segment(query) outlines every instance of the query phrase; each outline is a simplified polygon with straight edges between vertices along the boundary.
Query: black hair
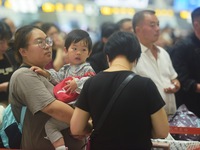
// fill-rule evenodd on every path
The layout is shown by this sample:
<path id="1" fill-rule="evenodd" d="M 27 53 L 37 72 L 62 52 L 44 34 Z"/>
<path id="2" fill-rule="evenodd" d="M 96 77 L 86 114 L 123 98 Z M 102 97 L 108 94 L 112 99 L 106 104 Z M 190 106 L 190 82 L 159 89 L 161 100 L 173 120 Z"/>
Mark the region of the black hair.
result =
<path id="1" fill-rule="evenodd" d="M 153 14 L 151 15 L 155 14 L 155 11 L 153 10 L 144 10 L 136 12 L 134 16 L 133 15 L 132 24 L 134 32 L 136 32 L 136 27 L 144 18 L 144 14 Z"/>
<path id="2" fill-rule="evenodd" d="M 31 33 L 34 29 L 38 29 L 42 30 L 38 27 L 30 25 L 25 25 L 27 26 L 23 26 L 16 31 L 14 35 L 14 44 L 15 54 L 16 58 L 19 63 L 22 63 L 22 57 L 20 53 L 19 54 L 19 49 L 22 48 L 26 48 L 28 44 Z"/>
<path id="3" fill-rule="evenodd" d="M 3 21 L 0 21 L 0 40 L 8 40 L 9 41 L 12 37 L 12 33 L 9 26 Z"/>
<path id="4" fill-rule="evenodd" d="M 195 19 L 200 18 L 200 7 L 198 7 L 192 11 L 191 15 L 192 23 L 194 23 Z"/>
<path id="5" fill-rule="evenodd" d="M 102 37 L 107 38 L 110 36 L 110 35 L 116 31 L 120 30 L 119 29 L 117 25 L 118 24 L 116 24 L 112 22 L 104 22 L 101 26 L 101 37 L 104 38 Z"/>
<path id="6" fill-rule="evenodd" d="M 65 46 L 67 50 L 68 50 L 68 49 L 72 43 L 77 43 L 82 40 L 84 40 L 86 43 L 88 47 L 89 52 L 91 51 L 92 45 L 92 41 L 89 35 L 86 31 L 79 29 L 75 29 L 73 30 L 67 34 L 65 42 Z"/>
<path id="7" fill-rule="evenodd" d="M 105 45 L 104 50 L 105 53 L 108 57 L 111 62 L 115 57 L 119 55 L 123 55 L 127 57 L 127 59 L 131 62 L 133 62 L 139 58 L 141 53 L 141 49 L 140 44 L 136 36 L 132 33 L 120 31 L 114 33 L 109 37 L 108 41 Z"/>

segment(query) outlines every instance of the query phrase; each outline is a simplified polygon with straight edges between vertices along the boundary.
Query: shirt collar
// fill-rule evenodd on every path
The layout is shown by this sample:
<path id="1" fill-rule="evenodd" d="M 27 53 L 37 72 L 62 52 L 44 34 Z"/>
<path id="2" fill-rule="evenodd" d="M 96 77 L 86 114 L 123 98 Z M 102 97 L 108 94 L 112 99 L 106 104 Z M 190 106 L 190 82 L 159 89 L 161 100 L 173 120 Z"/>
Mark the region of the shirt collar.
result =
<path id="1" fill-rule="evenodd" d="M 144 53 L 150 50 L 150 49 L 145 46 L 141 43 L 140 42 L 141 50 L 143 53 Z M 157 47 L 154 43 L 153 45 L 157 48 L 158 52 L 160 52 L 159 47 L 158 49 L 158 45 Z"/>

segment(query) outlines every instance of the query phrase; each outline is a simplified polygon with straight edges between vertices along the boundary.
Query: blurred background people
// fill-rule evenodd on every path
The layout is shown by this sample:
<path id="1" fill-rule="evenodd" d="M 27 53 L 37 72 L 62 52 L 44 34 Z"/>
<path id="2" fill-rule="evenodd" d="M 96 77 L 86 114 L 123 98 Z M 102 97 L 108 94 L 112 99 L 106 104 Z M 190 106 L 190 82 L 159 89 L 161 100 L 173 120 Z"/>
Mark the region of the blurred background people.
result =
<path id="1" fill-rule="evenodd" d="M 12 37 L 12 33 L 9 27 L 5 22 L 1 21 L 0 22 L 0 104 L 4 106 L 7 106 L 8 102 L 9 83 L 12 73 L 13 75 L 14 69 L 14 64 L 12 64 L 12 62 L 9 57 L 6 53 L 7 49 L 8 51 L 9 46 L 8 44 L 10 40 Z"/>
<path id="2" fill-rule="evenodd" d="M 168 26 L 164 27 L 161 31 L 160 29 L 160 34 L 159 38 L 156 42 L 157 45 L 166 49 L 167 50 L 169 46 L 172 46 L 170 45 L 174 44 L 175 36 L 174 38 L 174 33 L 173 29 Z"/>
<path id="3" fill-rule="evenodd" d="M 133 71 L 142 76 L 151 78 L 153 80 L 166 104 L 165 109 L 168 115 L 173 115 L 176 111 L 176 104 L 174 92 L 175 93 L 178 91 L 180 87 L 180 83 L 177 79 L 177 74 L 174 69 L 172 65 L 172 63 L 170 57 L 166 51 L 166 50 L 160 47 L 155 44 L 159 37 L 159 32 L 160 30 L 159 25 L 159 21 L 153 10 L 144 10 L 136 12 L 136 13 L 133 18 L 133 27 L 134 31 L 140 42 L 142 51 L 140 59 L 138 61 L 137 65 L 133 70 Z"/>
<path id="4" fill-rule="evenodd" d="M 13 66 L 14 70 L 15 70 L 20 66 L 19 61 L 18 63 L 15 56 L 14 47 L 14 41 L 13 36 L 17 28 L 16 27 L 14 22 L 9 18 L 2 18 L 2 21 L 6 23 L 9 27 L 11 32 L 12 32 L 12 37 L 8 42 L 8 48 L 6 52 L 6 53 L 10 60 Z"/>
<path id="5" fill-rule="evenodd" d="M 9 26 L 12 33 L 13 35 L 15 33 L 16 29 L 15 23 L 13 22 L 14 21 L 9 18 L 2 18 L 2 22 L 3 21 Z"/>
<path id="6" fill-rule="evenodd" d="M 48 36 L 52 38 L 53 39 L 52 56 L 52 60 L 44 67 L 47 69 L 51 69 L 51 68 L 56 70 L 57 71 L 64 65 L 66 61 L 64 55 L 65 57 L 64 48 L 64 39 L 65 41 L 64 37 L 62 37 L 60 33 L 61 33 L 61 30 L 53 23 L 42 23 L 41 28 L 47 35 Z"/>
<path id="7" fill-rule="evenodd" d="M 120 20 L 116 23 L 120 31 L 133 32 L 132 21 L 132 19 L 128 18 L 124 18 Z"/>
<path id="8" fill-rule="evenodd" d="M 42 28 L 41 27 L 43 23 L 43 22 L 39 20 L 36 20 L 32 22 L 29 24 L 35 26 Z"/>
<path id="9" fill-rule="evenodd" d="M 171 57 L 173 64 L 174 67 L 178 74 L 178 78 L 180 81 L 182 86 L 181 87 L 180 91 L 176 94 L 177 106 L 180 106 L 181 104 L 185 104 L 188 109 L 193 112 L 199 117 L 200 117 L 200 7 L 198 7 L 191 13 L 192 23 L 194 31 L 189 35 L 185 38 L 176 42 L 173 46 L 168 49 L 169 53 Z"/>
<path id="10" fill-rule="evenodd" d="M 118 31 L 119 30 L 117 25 L 115 23 L 111 22 L 104 22 L 101 26 L 101 37 L 100 41 L 96 42 L 94 45 L 92 49 L 92 52 L 89 58 L 88 57 L 88 62 L 89 62 L 96 73 L 97 73 L 104 70 L 108 68 L 108 63 L 106 57 L 106 56 L 103 51 L 104 46 L 108 39 L 110 35 L 116 31 Z"/>

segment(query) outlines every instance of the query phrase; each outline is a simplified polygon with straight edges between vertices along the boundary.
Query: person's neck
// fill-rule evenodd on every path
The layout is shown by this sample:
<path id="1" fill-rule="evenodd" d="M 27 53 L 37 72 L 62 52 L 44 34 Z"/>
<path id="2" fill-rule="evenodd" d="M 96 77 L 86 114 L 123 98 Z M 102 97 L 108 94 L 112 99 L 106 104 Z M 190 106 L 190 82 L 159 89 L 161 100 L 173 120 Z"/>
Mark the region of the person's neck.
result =
<path id="1" fill-rule="evenodd" d="M 118 56 L 111 62 L 110 63 L 110 67 L 106 70 L 104 70 L 109 72 L 110 71 L 127 71 L 125 70 L 130 71 L 131 70 L 133 65 L 127 60 L 125 56 Z"/>
<path id="2" fill-rule="evenodd" d="M 38 66 L 38 65 L 27 62 L 24 61 L 21 65 L 22 66 L 31 66 L 29 67 L 34 66 L 36 66 L 41 68 L 44 69 L 44 65 L 42 68 L 42 66 Z"/>
<path id="3" fill-rule="evenodd" d="M 152 50 L 154 46 L 154 43 L 144 42 L 140 42 L 140 43 L 149 49 Z"/>
<path id="4" fill-rule="evenodd" d="M 155 58 L 156 60 L 158 56 L 157 55 L 158 50 L 156 46 L 155 47 L 154 43 L 141 43 L 150 50 L 152 54 Z"/>

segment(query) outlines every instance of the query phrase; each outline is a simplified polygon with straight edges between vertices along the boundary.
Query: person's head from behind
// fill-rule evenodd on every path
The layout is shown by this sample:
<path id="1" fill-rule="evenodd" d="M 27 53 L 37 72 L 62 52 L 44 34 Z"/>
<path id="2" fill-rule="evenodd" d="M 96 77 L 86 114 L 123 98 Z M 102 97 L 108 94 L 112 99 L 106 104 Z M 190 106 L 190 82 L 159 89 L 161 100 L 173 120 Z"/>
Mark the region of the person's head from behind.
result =
<path id="1" fill-rule="evenodd" d="M 9 27 L 5 22 L 1 21 L 0 22 L 0 55 L 2 55 L 7 50 L 9 46 L 8 45 L 9 42 L 12 37 L 12 33 Z"/>
<path id="2" fill-rule="evenodd" d="M 141 10 L 143 11 L 136 12 L 134 16 L 133 17 L 132 23 L 133 25 L 133 29 L 138 38 L 141 43 L 145 45 L 146 44 L 153 43 L 157 41 L 159 37 L 159 32 L 160 30 L 159 25 L 159 21 L 155 14 L 155 11 L 151 10 Z"/>
<path id="3" fill-rule="evenodd" d="M 124 18 L 120 20 L 117 22 L 117 25 L 120 31 L 133 32 L 132 21 L 130 18 Z"/>
<path id="4" fill-rule="evenodd" d="M 86 62 L 86 60 L 89 56 L 91 54 L 92 48 L 92 41 L 89 34 L 85 31 L 80 29 L 75 29 L 68 33 L 65 42 L 65 50 L 67 54 L 68 59 L 67 59 L 71 65 L 79 65 Z"/>
<path id="5" fill-rule="evenodd" d="M 3 18 L 2 21 L 4 22 L 9 26 L 12 33 L 13 35 L 16 30 L 16 27 L 13 21 L 9 18 Z"/>
<path id="6" fill-rule="evenodd" d="M 117 31 L 119 31 L 119 29 L 117 25 L 118 24 L 116 24 L 112 22 L 104 22 L 101 26 L 101 39 L 103 43 L 106 43 L 108 39 L 111 34 Z"/>
<path id="7" fill-rule="evenodd" d="M 45 68 L 43 67 L 50 62 L 52 58 L 52 46 L 53 42 L 51 38 L 46 35 L 41 29 L 35 26 L 33 26 L 27 25 L 29 26 L 24 26 L 18 29 L 15 34 L 14 37 L 14 46 L 18 62 L 22 64 L 23 63 L 32 66 L 37 66 L 41 68 Z"/>
<path id="8" fill-rule="evenodd" d="M 196 8 L 196 9 L 192 11 L 191 16 L 192 22 L 194 29 L 195 32 L 199 39 L 200 39 L 200 7 Z"/>
<path id="9" fill-rule="evenodd" d="M 113 63 L 112 62 L 116 57 L 120 56 L 124 56 L 127 58 L 128 62 L 132 63 L 133 66 L 133 63 L 136 63 L 140 56 L 141 52 L 141 48 L 138 40 L 136 36 L 133 34 L 129 32 L 125 32 L 119 31 L 114 33 L 109 37 L 109 38 L 107 43 L 105 44 L 104 51 L 108 58 L 109 63 Z"/>
<path id="10" fill-rule="evenodd" d="M 39 20 L 36 20 L 32 22 L 31 21 L 30 25 L 40 27 L 41 29 L 41 27 L 43 23 L 43 22 Z"/>

